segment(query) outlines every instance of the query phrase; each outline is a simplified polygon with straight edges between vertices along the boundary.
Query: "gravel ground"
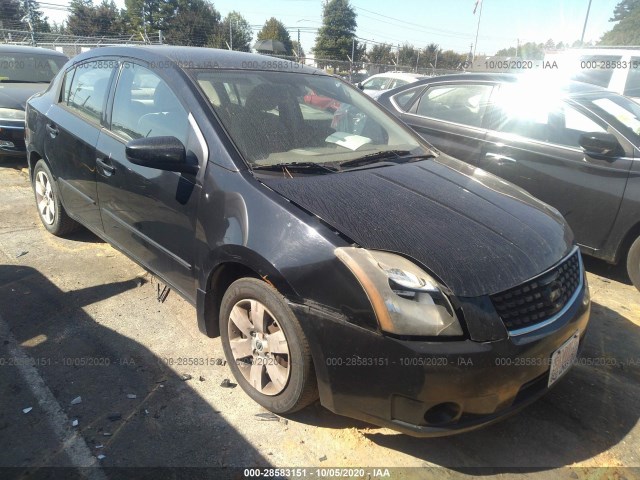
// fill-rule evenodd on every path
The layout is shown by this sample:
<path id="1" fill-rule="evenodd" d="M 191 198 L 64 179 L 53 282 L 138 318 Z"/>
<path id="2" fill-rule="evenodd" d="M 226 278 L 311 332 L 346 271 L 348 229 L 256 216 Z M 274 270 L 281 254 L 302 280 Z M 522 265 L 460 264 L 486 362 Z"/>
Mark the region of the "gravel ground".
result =
<path id="1" fill-rule="evenodd" d="M 357 467 L 365 469 L 364 478 L 380 478 L 386 471 L 374 471 L 374 467 L 388 468 L 393 478 L 422 478 L 426 471 L 445 479 L 473 475 L 508 477 L 517 474 L 546 478 L 640 478 L 640 295 L 619 270 L 599 262 L 587 260 L 593 303 L 592 322 L 580 363 L 550 393 L 518 415 L 483 430 L 448 438 L 417 439 L 334 415 L 317 404 L 285 419 L 268 414 L 238 388 L 224 388 L 219 385 L 231 376 L 218 339 L 209 339 L 198 332 L 194 309 L 173 292 L 164 303 L 157 302 L 158 283 L 149 273 L 85 230 L 68 239 L 54 238 L 41 227 L 23 164 L 0 164 L 0 440 L 0 468 L 0 477 L 51 478 L 52 472 L 64 473 L 63 477 L 118 478 L 132 474 L 114 467 L 307 467 L 306 476 L 323 476 L 314 468 Z M 226 471 L 211 469 L 199 471 L 199 475 Z M 42 467 L 74 467 L 68 470 L 54 470 Z M 234 477 L 242 470 L 227 470 Z M 101 466 L 85 470 L 75 467 Z"/>

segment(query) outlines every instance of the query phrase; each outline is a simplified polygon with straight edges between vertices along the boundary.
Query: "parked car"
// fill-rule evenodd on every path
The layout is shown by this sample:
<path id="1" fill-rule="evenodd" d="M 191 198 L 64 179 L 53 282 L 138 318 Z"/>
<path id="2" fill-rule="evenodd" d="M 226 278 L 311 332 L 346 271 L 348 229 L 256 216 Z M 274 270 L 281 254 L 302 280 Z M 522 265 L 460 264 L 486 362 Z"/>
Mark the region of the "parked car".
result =
<path id="1" fill-rule="evenodd" d="M 368 95 L 375 99 L 385 91 L 412 83 L 426 77 L 424 75 L 401 72 L 386 72 L 388 73 L 375 74 L 357 85 L 362 90 Z"/>
<path id="2" fill-rule="evenodd" d="M 241 388 L 260 405 L 280 415 L 295 411 L 317 400 L 334 412 L 423 437 L 469 430 L 492 422 L 528 404 L 547 391 L 571 367 L 589 320 L 590 300 L 582 262 L 570 230 L 558 212 L 497 177 L 431 150 L 418 136 L 352 85 L 307 66 L 293 70 L 262 56 L 196 47 L 104 47 L 78 56 L 61 71 L 47 91 L 30 99 L 27 109 L 29 167 L 39 214 L 45 229 L 56 235 L 65 235 L 82 224 L 159 277 L 196 307 L 199 327 L 207 335 L 220 337 L 231 370 Z M 358 111 L 358 135 L 345 119 L 334 123 L 332 114 L 304 103 L 308 89 Z"/>
<path id="3" fill-rule="evenodd" d="M 595 86 L 574 82 L 564 84 L 548 83 L 536 76 L 515 76 L 507 74 L 463 74 L 430 79 L 386 93 L 378 100 L 437 148 L 455 157 L 493 173 L 523 188 L 532 195 L 557 208 L 570 225 L 583 252 L 614 264 L 626 260 L 628 274 L 636 287 L 640 289 L 640 183 L 637 178 L 640 141 L 640 106 L 625 97 Z"/>
<path id="4" fill-rule="evenodd" d="M 0 45 L 0 159 L 11 157 L 25 157 L 24 129 L 25 117 L 25 103 L 30 96 L 39 91 L 43 90 L 68 59 L 62 54 L 48 49 L 20 46 Z"/>
<path id="5" fill-rule="evenodd" d="M 640 104 L 640 48 L 586 48 L 569 50 L 562 52 L 545 55 L 545 61 L 550 62 L 551 66 L 565 73 L 573 80 L 600 86 L 629 97 Z"/>

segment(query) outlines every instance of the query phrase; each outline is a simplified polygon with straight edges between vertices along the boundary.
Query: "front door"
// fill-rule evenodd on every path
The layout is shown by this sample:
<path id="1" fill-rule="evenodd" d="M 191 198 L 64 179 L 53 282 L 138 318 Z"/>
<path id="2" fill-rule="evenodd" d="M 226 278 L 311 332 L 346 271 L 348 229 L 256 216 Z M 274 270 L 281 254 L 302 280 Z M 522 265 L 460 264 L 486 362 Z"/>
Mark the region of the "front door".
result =
<path id="1" fill-rule="evenodd" d="M 149 269 L 157 273 L 189 299 L 193 299 L 195 294 L 194 264 L 195 250 L 195 218 L 200 189 L 195 175 L 160 170 L 132 164 L 125 155 L 125 145 L 129 140 L 145 137 L 172 136 L 177 138 L 185 145 L 188 155 L 203 155 L 199 151 L 189 115 L 168 84 L 154 72 L 138 64 L 124 63 L 121 67 L 113 101 L 110 128 L 100 135 L 97 147 L 98 194 L 105 232 L 111 241 Z M 198 158 L 199 164 L 203 165 L 204 159 Z"/>

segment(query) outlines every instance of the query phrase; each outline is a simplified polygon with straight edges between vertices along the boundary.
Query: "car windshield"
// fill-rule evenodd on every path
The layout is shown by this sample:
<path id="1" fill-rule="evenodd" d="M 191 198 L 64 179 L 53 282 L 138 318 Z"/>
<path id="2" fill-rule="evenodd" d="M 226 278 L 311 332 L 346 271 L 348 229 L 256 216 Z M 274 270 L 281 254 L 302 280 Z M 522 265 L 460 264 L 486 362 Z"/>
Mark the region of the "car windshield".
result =
<path id="1" fill-rule="evenodd" d="M 200 70 L 194 72 L 196 79 L 230 136 L 252 168 L 282 165 L 305 164 L 311 174 L 332 172 L 348 163 L 351 167 L 357 162 L 369 165 L 376 162 L 430 156 L 431 152 L 422 146 L 416 138 L 358 90 L 331 76 L 275 72 Z"/>
<path id="2" fill-rule="evenodd" d="M 65 57 L 42 54 L 26 54 L 14 52 L 4 52 L 0 54 L 0 82 L 7 83 L 49 83 L 67 61 Z"/>

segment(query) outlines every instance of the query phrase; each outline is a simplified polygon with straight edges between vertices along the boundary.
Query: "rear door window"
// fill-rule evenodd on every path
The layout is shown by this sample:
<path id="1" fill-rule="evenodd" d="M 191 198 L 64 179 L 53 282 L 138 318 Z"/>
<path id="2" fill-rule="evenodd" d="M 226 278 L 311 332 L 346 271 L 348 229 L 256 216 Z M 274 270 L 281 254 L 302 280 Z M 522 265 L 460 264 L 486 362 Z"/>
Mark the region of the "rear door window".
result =
<path id="1" fill-rule="evenodd" d="M 446 84 L 431 87 L 426 90 L 420 99 L 417 107 L 416 114 L 422 116 L 477 127 L 482 127 L 483 118 L 493 89 L 492 85 L 467 84 L 459 85 Z"/>
<path id="2" fill-rule="evenodd" d="M 110 83 L 110 79 L 114 69 L 108 62 L 99 61 L 79 65 L 76 69 L 68 91 L 63 89 L 63 101 L 71 110 L 92 121 L 100 123 L 103 114 L 105 101 L 108 93 Z"/>
<path id="3" fill-rule="evenodd" d="M 624 91 L 624 95 L 632 97 L 640 97 L 640 57 L 631 57 L 630 62 L 630 67 Z"/>
<path id="4" fill-rule="evenodd" d="M 588 55 L 580 57 L 580 65 L 589 65 L 589 68 L 584 68 L 574 75 L 572 79 L 578 81 L 600 86 L 606 88 L 608 87 L 617 63 L 623 58 L 619 55 Z"/>

